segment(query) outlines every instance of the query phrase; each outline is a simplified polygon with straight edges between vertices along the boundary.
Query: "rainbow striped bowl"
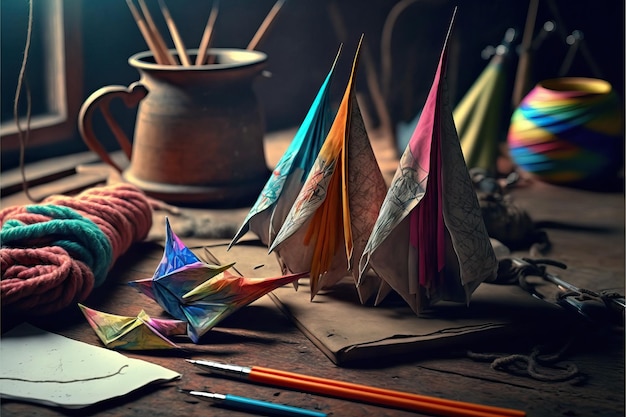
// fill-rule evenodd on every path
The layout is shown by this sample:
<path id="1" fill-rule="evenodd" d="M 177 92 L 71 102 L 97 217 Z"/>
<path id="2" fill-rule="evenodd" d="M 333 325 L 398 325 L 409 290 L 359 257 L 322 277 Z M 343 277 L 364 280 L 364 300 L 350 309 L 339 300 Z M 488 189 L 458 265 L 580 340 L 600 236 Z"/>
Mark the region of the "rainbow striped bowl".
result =
<path id="1" fill-rule="evenodd" d="M 546 182 L 563 184 L 581 182 L 601 178 L 616 173 L 623 160 L 623 113 L 620 101 L 611 84 L 603 80 L 588 78 L 556 78 L 543 81 L 537 84 L 522 101 L 512 116 L 507 139 L 510 154 L 513 160 L 519 167 Z"/>

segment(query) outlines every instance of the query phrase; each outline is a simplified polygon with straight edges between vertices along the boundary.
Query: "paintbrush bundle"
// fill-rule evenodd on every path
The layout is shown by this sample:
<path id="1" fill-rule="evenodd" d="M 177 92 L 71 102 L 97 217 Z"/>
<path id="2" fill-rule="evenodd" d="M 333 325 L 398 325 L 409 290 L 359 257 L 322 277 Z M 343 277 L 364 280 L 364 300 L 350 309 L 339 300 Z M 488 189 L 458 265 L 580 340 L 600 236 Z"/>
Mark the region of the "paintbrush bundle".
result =
<path id="1" fill-rule="evenodd" d="M 158 0 L 159 11 L 165 22 L 176 52 L 174 55 L 168 48 L 164 39 L 161 35 L 145 0 L 138 0 L 139 8 L 136 7 L 132 0 L 126 0 L 129 9 L 146 43 L 153 55 L 156 63 L 162 65 L 179 65 L 186 66 L 212 64 L 215 57 L 208 52 L 213 40 L 215 25 L 219 10 L 219 0 L 214 0 L 210 12 L 196 56 L 193 62 L 172 16 L 164 0 Z M 248 45 L 246 50 L 254 50 L 268 32 L 276 17 L 284 4 L 285 0 L 278 0 L 263 21 Z"/>

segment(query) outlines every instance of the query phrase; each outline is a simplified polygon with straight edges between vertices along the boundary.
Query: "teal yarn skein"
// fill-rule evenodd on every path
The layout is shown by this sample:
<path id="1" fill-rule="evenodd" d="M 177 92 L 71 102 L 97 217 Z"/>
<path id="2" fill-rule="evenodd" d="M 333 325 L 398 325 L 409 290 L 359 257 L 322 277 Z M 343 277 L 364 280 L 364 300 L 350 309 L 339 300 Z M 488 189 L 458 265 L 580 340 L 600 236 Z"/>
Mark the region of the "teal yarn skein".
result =
<path id="1" fill-rule="evenodd" d="M 44 315 L 61 311 L 67 307 L 86 300 L 95 288 L 101 287 L 118 258 L 126 252 L 132 244 L 146 238 L 152 226 L 152 207 L 156 204 L 134 185 L 120 183 L 112 185 L 92 187 L 75 196 L 53 195 L 36 205 L 17 205 L 0 209 L 0 306 L 3 313 L 18 314 L 23 317 Z"/>
<path id="2" fill-rule="evenodd" d="M 25 224 L 18 220 L 11 220 L 6 222 L 0 231 L 0 241 L 3 245 L 19 246 L 20 242 L 31 241 L 35 239 L 47 239 L 50 246 L 58 246 L 66 250 L 73 258 L 81 260 L 92 270 L 95 280 L 95 287 L 99 286 L 105 281 L 112 258 L 112 246 L 106 235 L 97 226 L 94 222 L 69 207 L 50 205 L 30 205 L 25 208 L 28 213 L 43 215 L 53 219 L 42 223 Z"/>

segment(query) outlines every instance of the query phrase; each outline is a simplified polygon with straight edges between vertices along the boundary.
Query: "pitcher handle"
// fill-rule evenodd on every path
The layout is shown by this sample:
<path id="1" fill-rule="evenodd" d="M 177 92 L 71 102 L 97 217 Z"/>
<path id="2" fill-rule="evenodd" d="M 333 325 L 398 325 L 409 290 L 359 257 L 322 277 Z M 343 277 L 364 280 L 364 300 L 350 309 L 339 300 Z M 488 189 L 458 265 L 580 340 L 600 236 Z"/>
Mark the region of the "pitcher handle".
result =
<path id="1" fill-rule="evenodd" d="M 125 155 L 131 160 L 132 147 L 131 142 L 119 125 L 111 115 L 109 107 L 111 100 L 115 98 L 120 98 L 128 108 L 136 107 L 142 99 L 146 96 L 148 92 L 144 85 L 139 82 L 135 82 L 127 87 L 123 86 L 115 85 L 103 87 L 97 90 L 88 97 L 81 107 L 78 119 L 78 128 L 83 140 L 89 148 L 94 152 L 105 162 L 121 173 L 122 169 L 118 164 L 114 162 L 94 133 L 92 120 L 95 109 L 99 108 L 107 124 L 111 130 Z"/>

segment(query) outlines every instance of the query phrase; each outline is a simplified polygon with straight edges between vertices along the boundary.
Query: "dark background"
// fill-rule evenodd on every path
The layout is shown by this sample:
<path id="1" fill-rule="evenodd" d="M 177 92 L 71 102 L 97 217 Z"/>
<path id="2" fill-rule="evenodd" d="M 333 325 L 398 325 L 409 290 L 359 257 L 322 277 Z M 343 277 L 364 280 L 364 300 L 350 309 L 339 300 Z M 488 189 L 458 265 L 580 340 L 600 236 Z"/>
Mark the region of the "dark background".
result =
<path id="1" fill-rule="evenodd" d="M 341 41 L 345 44 L 333 85 L 332 100 L 339 102 L 348 76 L 353 55 L 360 35 L 364 33 L 365 45 L 380 79 L 381 57 L 381 33 L 389 13 L 398 2 L 394 0 L 361 1 L 357 0 L 287 0 L 270 31 L 257 48 L 269 55 L 267 68 L 272 77 L 260 77 L 254 84 L 264 110 L 267 130 L 272 131 L 299 125 L 330 66 Z M 458 6 L 457 18 L 452 36 L 448 75 L 452 102 L 457 103 L 483 70 L 487 62 L 480 54 L 487 46 L 500 44 L 507 28 L 515 28 L 518 34 L 515 46 L 521 41 L 529 3 L 521 0 L 418 0 L 411 3 L 397 19 L 392 32 L 391 52 L 392 74 L 387 104 L 394 124 L 411 119 L 420 110 L 431 83 L 453 9 Z M 557 21 L 557 32 L 545 40 L 537 52 L 532 75 L 534 81 L 557 76 L 568 48 L 562 36 L 577 30 L 584 32 L 584 41 L 604 79 L 612 83 L 620 98 L 624 98 L 624 2 L 619 0 L 574 1 L 570 0 L 541 0 L 535 32 L 548 20 Z M 113 84 L 127 85 L 138 79 L 138 73 L 127 64 L 128 57 L 147 48 L 124 0 L 80 1 L 83 69 L 82 94 L 84 98 L 102 86 Z M 222 0 L 214 35 L 214 47 L 245 48 L 275 0 Z M 2 31 L 2 49 L 17 52 L 2 54 L 2 107 L 12 106 L 26 27 L 20 28 L 13 17 L 9 2 L 21 3 L 25 11 L 26 0 L 3 0 Z M 212 2 L 204 0 L 167 1 L 187 48 L 197 48 L 209 14 Z M 77 133 L 62 145 L 43 149 L 32 148 L 27 150 L 27 160 L 87 149 Z M 597 76 L 580 51 L 577 55 L 567 76 Z M 128 131 L 132 131 L 134 115 L 121 106 L 113 111 Z M 368 100 L 365 62 L 361 59 L 356 88 Z M 340 36 L 329 12 L 331 3 L 343 18 L 345 33 Z M 163 34 L 168 33 L 159 12 L 156 1 L 146 0 Z M 509 88 L 512 88 L 518 56 L 515 52 L 511 57 L 507 74 Z M 3 151 L 3 169 L 12 167 L 17 160 L 14 153 Z M 34 80 L 33 96 L 37 94 L 37 68 L 31 64 L 27 75 Z M 97 126 L 103 138 L 111 135 L 103 124 Z M 502 108 L 503 117 L 508 118 L 512 108 Z M 110 148 L 115 148 L 113 139 L 104 139 Z"/>

